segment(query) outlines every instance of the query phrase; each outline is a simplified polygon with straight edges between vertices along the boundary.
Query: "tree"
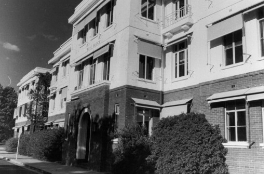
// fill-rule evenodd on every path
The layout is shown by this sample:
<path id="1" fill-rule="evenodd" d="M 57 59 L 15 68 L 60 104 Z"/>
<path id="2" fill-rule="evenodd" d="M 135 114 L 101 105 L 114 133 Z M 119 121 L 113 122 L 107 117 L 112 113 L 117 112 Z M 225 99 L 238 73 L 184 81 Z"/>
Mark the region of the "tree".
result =
<path id="1" fill-rule="evenodd" d="M 34 132 L 35 130 L 39 130 L 43 129 L 44 125 L 44 124 L 47 120 L 48 116 L 49 104 L 49 99 L 48 97 L 49 93 L 49 89 L 52 75 L 48 72 L 44 74 L 43 73 L 39 73 L 37 74 L 38 80 L 36 81 L 35 88 L 31 90 L 29 94 L 29 98 L 33 101 L 32 102 L 31 106 L 27 109 L 27 119 L 31 121 L 30 132 Z"/>
<path id="2" fill-rule="evenodd" d="M 0 84 L 0 141 L 5 140 L 13 136 L 13 132 L 12 127 L 14 127 L 15 123 L 14 118 L 13 120 L 14 109 L 16 108 L 17 104 L 17 94 L 14 89 L 15 88 L 9 87 L 2 88 L 4 87 Z"/>
<path id="3" fill-rule="evenodd" d="M 192 113 L 182 114 L 178 116 L 170 117 L 161 120 L 154 128 L 152 138 L 153 142 L 151 159 L 156 162 L 156 172 L 160 174 L 175 173 L 186 173 L 220 174 L 224 174 L 228 173 L 228 169 L 225 163 L 227 151 L 222 144 L 226 140 L 220 135 L 220 130 L 218 126 L 212 126 L 206 119 L 204 114 Z"/>

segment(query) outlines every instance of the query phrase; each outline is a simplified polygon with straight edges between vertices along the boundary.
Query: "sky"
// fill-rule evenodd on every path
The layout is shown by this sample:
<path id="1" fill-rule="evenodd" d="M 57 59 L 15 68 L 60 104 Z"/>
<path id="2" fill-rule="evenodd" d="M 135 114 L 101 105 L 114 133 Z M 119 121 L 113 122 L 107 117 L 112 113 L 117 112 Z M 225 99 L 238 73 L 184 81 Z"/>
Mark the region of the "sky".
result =
<path id="1" fill-rule="evenodd" d="M 71 37 L 72 31 L 72 25 L 68 23 L 68 19 L 74 12 L 75 7 L 83 0 L 0 0 L 0 84 L 4 87 L 8 85 L 18 90 L 17 84 L 21 78 L 36 67 L 52 68 L 47 62 L 53 57 L 53 53 L 64 42 Z M 9 79 L 11 79 L 11 85 Z"/>

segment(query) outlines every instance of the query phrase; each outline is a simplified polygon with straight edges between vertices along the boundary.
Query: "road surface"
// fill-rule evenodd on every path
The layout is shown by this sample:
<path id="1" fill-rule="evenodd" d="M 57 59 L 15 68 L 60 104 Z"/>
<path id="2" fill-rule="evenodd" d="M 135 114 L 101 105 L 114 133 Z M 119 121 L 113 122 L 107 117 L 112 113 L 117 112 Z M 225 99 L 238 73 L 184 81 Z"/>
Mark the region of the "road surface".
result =
<path id="1" fill-rule="evenodd" d="M 22 167 L 15 165 L 4 160 L 0 159 L 0 174 L 39 174 L 36 172 L 34 172 L 30 170 L 28 170 Z"/>

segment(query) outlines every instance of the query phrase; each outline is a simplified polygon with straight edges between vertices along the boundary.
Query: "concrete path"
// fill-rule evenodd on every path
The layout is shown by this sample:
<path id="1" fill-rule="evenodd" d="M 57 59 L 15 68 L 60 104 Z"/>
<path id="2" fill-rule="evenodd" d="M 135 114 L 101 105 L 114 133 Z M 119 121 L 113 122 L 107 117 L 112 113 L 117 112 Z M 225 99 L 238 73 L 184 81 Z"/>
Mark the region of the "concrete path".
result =
<path id="1" fill-rule="evenodd" d="M 87 170 L 75 167 L 67 166 L 56 163 L 50 162 L 42 161 L 25 156 L 19 155 L 16 161 L 16 154 L 14 153 L 6 152 L 4 146 L 0 146 L 0 159 L 4 159 L 11 162 L 11 163 L 31 169 L 39 172 L 45 174 L 105 174 L 93 171 L 87 171 Z"/>

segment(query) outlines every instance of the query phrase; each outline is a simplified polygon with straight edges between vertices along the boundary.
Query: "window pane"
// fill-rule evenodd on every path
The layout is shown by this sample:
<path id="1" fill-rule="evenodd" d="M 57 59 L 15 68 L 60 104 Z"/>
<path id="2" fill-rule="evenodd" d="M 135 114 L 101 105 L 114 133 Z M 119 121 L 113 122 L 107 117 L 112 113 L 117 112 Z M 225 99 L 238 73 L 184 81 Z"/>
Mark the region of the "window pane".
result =
<path id="1" fill-rule="evenodd" d="M 148 19 L 154 20 L 154 12 L 155 4 L 155 0 L 147 0 L 149 1 L 148 8 Z"/>
<path id="2" fill-rule="evenodd" d="M 183 51 L 179 53 L 179 77 L 181 77 L 185 75 L 185 64 L 184 51 Z"/>
<path id="3" fill-rule="evenodd" d="M 235 101 L 229 101 L 227 102 L 226 103 L 226 110 L 235 110 Z"/>
<path id="4" fill-rule="evenodd" d="M 234 41 L 235 43 L 242 42 L 242 30 L 237 30 L 239 31 L 234 32 Z"/>
<path id="5" fill-rule="evenodd" d="M 141 7 L 141 14 L 143 17 L 147 17 L 147 0 L 142 0 Z"/>
<path id="6" fill-rule="evenodd" d="M 232 34 L 232 33 L 225 36 L 224 37 L 224 44 L 225 46 L 232 45 L 233 38 L 232 40 L 233 37 Z"/>
<path id="7" fill-rule="evenodd" d="M 264 55 L 264 39 L 261 39 L 261 51 L 263 57 Z"/>
<path id="8" fill-rule="evenodd" d="M 139 67 L 139 78 L 145 78 L 145 56 L 141 55 L 140 54 Z"/>
<path id="9" fill-rule="evenodd" d="M 235 63 L 243 62 L 243 50 L 242 45 L 240 46 L 236 46 L 235 49 Z"/>
<path id="10" fill-rule="evenodd" d="M 150 57 L 147 57 L 147 70 L 146 79 L 151 80 L 152 80 L 153 76 L 154 61 L 154 59 Z"/>
<path id="11" fill-rule="evenodd" d="M 225 53 L 226 51 L 226 66 L 229 65 L 233 64 L 233 49 L 232 48 L 230 49 L 226 49 Z"/>
<path id="12" fill-rule="evenodd" d="M 231 112 L 227 113 L 227 126 L 235 126 L 235 113 L 234 112 Z"/>
<path id="13" fill-rule="evenodd" d="M 235 133 L 235 127 L 230 127 L 226 130 L 228 131 L 228 141 L 236 141 L 236 137 L 234 136 L 236 136 Z"/>
<path id="14" fill-rule="evenodd" d="M 178 76 L 178 61 L 177 56 L 178 54 L 176 52 L 175 57 L 175 78 L 179 77 Z"/>
<path id="15" fill-rule="evenodd" d="M 245 111 L 241 111 L 237 112 L 237 126 L 246 126 L 246 115 Z"/>
<path id="16" fill-rule="evenodd" d="M 239 109 L 245 109 L 245 100 L 237 100 L 236 103 L 236 107 L 237 111 Z"/>
<path id="17" fill-rule="evenodd" d="M 237 129 L 238 141 L 247 141 L 246 132 L 246 127 L 238 127 Z"/>

